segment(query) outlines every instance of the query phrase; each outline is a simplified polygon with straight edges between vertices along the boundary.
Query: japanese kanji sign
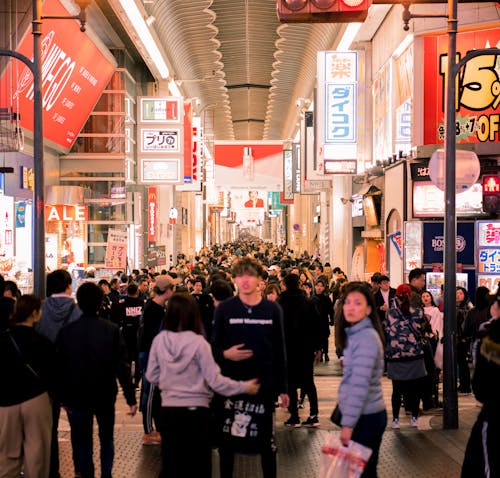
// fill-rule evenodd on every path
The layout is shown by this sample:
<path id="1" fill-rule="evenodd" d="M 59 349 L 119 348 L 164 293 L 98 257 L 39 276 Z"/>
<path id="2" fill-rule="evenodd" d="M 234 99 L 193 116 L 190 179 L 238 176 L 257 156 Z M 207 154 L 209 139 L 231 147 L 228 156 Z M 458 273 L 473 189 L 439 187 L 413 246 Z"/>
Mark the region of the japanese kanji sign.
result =
<path id="1" fill-rule="evenodd" d="M 127 256 L 127 232 L 116 229 L 108 229 L 108 237 L 105 260 L 105 267 L 113 269 L 125 269 Z"/>
<path id="2" fill-rule="evenodd" d="M 491 292 L 495 292 L 500 282 L 500 221 L 489 220 L 491 221 L 476 221 L 477 229 L 477 286 L 481 285 L 489 288 Z"/>

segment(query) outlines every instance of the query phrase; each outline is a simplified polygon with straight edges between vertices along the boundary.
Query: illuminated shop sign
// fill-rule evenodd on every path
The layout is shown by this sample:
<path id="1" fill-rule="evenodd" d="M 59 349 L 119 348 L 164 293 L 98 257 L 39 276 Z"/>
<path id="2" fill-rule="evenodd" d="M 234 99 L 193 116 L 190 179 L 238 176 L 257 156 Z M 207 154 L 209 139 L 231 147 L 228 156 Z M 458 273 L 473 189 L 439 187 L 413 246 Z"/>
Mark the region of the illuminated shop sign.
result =
<path id="1" fill-rule="evenodd" d="M 488 288 L 492 293 L 496 292 L 498 284 L 500 281 L 500 221 L 485 220 L 476 222 L 477 230 L 477 257 L 477 286 L 483 285 Z"/>
<path id="2" fill-rule="evenodd" d="M 490 54 L 476 57 L 467 61 L 457 77 L 457 99 L 456 134 L 457 143 L 486 142 L 500 142 L 500 71 L 498 67 L 500 56 Z M 447 64 L 448 35 L 425 37 L 424 42 L 425 74 L 424 81 L 424 144 L 432 144 L 443 143 L 445 134 L 444 118 L 445 94 L 448 77 Z M 467 52 L 478 49 L 483 49 L 500 44 L 500 28 L 487 30 L 457 33 L 457 60 L 465 56 Z"/>
<path id="3" fill-rule="evenodd" d="M 180 129 L 170 129 L 166 130 L 158 129 L 141 128 L 141 151 L 151 153 L 180 152 L 181 149 L 180 144 Z"/>
<path id="4" fill-rule="evenodd" d="M 43 23 L 43 31 L 41 52 L 42 64 L 43 117 L 44 137 L 67 149 L 71 147 L 82 127 L 114 72 L 114 67 L 104 56 L 85 33 L 81 32 L 78 23 L 73 21 L 62 21 L 46 18 Z M 23 67 L 20 63 L 13 61 L 0 80 L 0 92 L 7 92 L 14 87 L 13 95 L 0 94 L 0 107 L 9 107 L 11 102 L 18 103 L 21 113 L 21 126 L 33 132 L 34 93 L 32 73 L 27 66 Z M 46 0 L 43 6 L 44 10 L 52 15 L 67 16 L 69 13 L 59 0 Z M 31 34 L 26 34 L 17 51 L 31 59 L 33 55 L 33 40 Z M 11 84 L 12 78 L 16 78 L 16 69 L 20 70 L 16 86 Z"/>
<path id="5" fill-rule="evenodd" d="M 88 207 L 85 205 L 46 205 L 46 215 L 47 221 L 88 221 Z"/>
<path id="6" fill-rule="evenodd" d="M 141 171 L 140 179 L 142 183 L 174 184 L 182 182 L 180 175 L 181 158 L 141 158 L 140 165 L 140 173 Z"/>
<path id="7" fill-rule="evenodd" d="M 157 224 L 157 193 L 156 188 L 148 188 L 148 242 L 153 244 L 156 240 Z"/>
<path id="8" fill-rule="evenodd" d="M 141 97 L 139 102 L 140 114 L 140 122 L 161 123 L 182 123 L 183 119 L 183 111 L 182 98 L 178 97 Z"/>

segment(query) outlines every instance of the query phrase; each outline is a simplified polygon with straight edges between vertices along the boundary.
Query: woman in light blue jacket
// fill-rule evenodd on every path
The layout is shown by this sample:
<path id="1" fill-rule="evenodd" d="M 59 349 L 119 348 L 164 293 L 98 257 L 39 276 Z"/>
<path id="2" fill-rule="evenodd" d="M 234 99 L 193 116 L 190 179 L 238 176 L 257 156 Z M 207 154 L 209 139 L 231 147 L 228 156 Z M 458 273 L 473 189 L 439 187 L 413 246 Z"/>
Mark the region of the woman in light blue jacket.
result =
<path id="1" fill-rule="evenodd" d="M 364 478 L 377 476 L 378 455 L 383 433 L 387 424 L 387 415 L 382 391 L 381 382 L 384 366 L 383 333 L 377 315 L 373 295 L 368 285 L 361 282 L 351 282 L 346 287 L 340 316 L 335 328 L 336 346 L 344 350 L 344 372 L 338 393 L 341 416 L 341 441 L 345 446 L 352 440 L 372 449 L 372 454 L 362 476 Z"/>

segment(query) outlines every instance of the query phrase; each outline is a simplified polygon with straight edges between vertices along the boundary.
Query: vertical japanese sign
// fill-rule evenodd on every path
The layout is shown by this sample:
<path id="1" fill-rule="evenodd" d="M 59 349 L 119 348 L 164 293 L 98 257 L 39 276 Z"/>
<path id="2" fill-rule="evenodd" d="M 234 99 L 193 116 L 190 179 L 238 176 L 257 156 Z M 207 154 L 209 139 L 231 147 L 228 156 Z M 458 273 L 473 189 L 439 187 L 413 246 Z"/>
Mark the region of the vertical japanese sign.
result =
<path id="1" fill-rule="evenodd" d="M 481 55 L 467 61 L 456 78 L 457 95 L 456 100 L 456 143 L 487 142 L 500 142 L 500 55 Z M 448 78 L 447 35 L 424 37 L 424 94 L 424 144 L 443 144 L 445 135 L 444 118 L 444 109 L 446 97 L 446 86 Z M 457 61 L 471 51 L 500 45 L 500 28 L 495 29 L 457 33 Z"/>
<path id="2" fill-rule="evenodd" d="M 500 282 L 500 221 L 476 221 L 477 233 L 477 286 L 485 286 L 492 292 L 496 291 Z"/>
<path id="3" fill-rule="evenodd" d="M 147 206 L 148 210 L 148 241 L 150 244 L 156 242 L 157 222 L 157 192 L 155 187 L 149 187 L 148 190 L 148 202 Z"/>
<path id="4" fill-rule="evenodd" d="M 105 260 L 105 267 L 112 269 L 126 269 L 127 251 L 127 239 L 128 235 L 127 232 L 115 229 L 108 229 L 108 236 Z"/>
<path id="5" fill-rule="evenodd" d="M 138 140 L 140 147 L 139 176 L 141 183 L 152 184 L 182 184 L 184 180 L 184 107 L 183 99 L 179 97 L 140 97 L 138 104 L 139 109 Z"/>
<path id="6" fill-rule="evenodd" d="M 360 130 L 359 119 L 362 115 L 362 102 L 358 103 L 362 82 L 361 77 L 363 52 L 347 52 L 329 51 L 318 53 L 318 119 L 316 123 L 317 147 L 317 171 L 321 174 L 353 174 L 357 173 L 358 145 L 360 137 Z"/>
<path id="7" fill-rule="evenodd" d="M 293 200 L 294 196 L 293 195 L 293 154 L 292 150 L 283 150 L 283 193 L 284 199 L 289 200 Z"/>
<path id="8" fill-rule="evenodd" d="M 412 136 L 412 124 L 413 108 L 412 101 L 414 89 L 413 87 L 414 75 L 414 46 L 412 43 L 401 55 L 394 60 L 394 66 L 393 70 L 395 79 L 395 116 L 395 151 L 402 151 L 407 154 L 411 148 Z"/>

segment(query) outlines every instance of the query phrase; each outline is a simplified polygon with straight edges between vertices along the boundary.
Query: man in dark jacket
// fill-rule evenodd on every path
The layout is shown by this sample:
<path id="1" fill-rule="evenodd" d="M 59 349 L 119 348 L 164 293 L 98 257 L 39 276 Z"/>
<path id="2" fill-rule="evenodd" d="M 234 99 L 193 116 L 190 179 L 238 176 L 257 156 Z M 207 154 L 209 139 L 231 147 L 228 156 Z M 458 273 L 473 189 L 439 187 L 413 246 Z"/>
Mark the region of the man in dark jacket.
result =
<path id="1" fill-rule="evenodd" d="M 288 370 L 288 379 L 290 402 L 288 409 L 291 417 L 285 422 L 285 426 L 299 427 L 303 425 L 311 427 L 319 426 L 318 413 L 318 401 L 313 370 L 315 358 L 319 358 L 321 351 L 319 316 L 317 309 L 299 287 L 300 277 L 295 274 L 287 274 L 283 280 L 285 289 L 279 297 L 278 302 L 283 310 L 285 343 L 286 347 Z M 297 389 L 299 388 L 309 396 L 310 414 L 307 420 L 301 423 L 298 412 Z"/>
<path id="2" fill-rule="evenodd" d="M 384 275 L 379 275 L 376 280 L 378 280 L 379 287 L 377 292 L 375 292 L 374 297 L 377 309 L 379 320 L 383 322 L 394 298 L 396 293 L 396 289 L 390 287 L 390 280 L 388 276 Z M 373 277 L 372 280 L 373 283 Z"/>
<path id="3" fill-rule="evenodd" d="M 103 299 L 103 291 L 95 284 L 87 281 L 77 289 L 77 302 L 83 314 L 80 319 L 67 325 L 59 334 L 56 345 L 59 368 L 59 388 L 62 404 L 66 407 L 72 432 L 71 439 L 73 448 L 76 452 L 79 470 L 83 478 L 94 478 L 93 449 L 93 416 L 98 422 L 101 456 L 101 478 L 111 478 L 114 453 L 113 435 L 117 389 L 116 378 L 120 381 L 127 403 L 130 407 L 129 415 L 135 415 L 137 407 L 134 388 L 130 376 L 130 369 L 126 360 L 126 348 L 117 326 L 98 317 L 98 312 Z"/>
<path id="4" fill-rule="evenodd" d="M 117 303 L 113 304 L 111 310 L 111 320 L 120 327 L 127 349 L 127 359 L 130 367 L 134 362 L 134 383 L 137 388 L 141 378 L 141 373 L 138 361 L 138 354 L 137 337 L 141 318 L 144 306 L 144 300 L 140 299 L 138 286 L 135 282 L 131 282 L 127 287 L 127 295 Z"/>
<path id="5" fill-rule="evenodd" d="M 47 275 L 46 286 L 48 298 L 43 302 L 41 319 L 34 327 L 54 344 L 63 326 L 76 320 L 81 316 L 81 311 L 71 296 L 72 290 L 72 278 L 68 271 L 61 269 L 57 269 Z M 59 478 L 59 459 L 58 436 L 58 426 L 61 407 L 59 402 L 56 397 L 52 402 L 53 408 L 53 421 L 50 470 L 49 478 Z M 78 472 L 78 468 L 74 471 Z M 77 461 L 75 458 L 75 465 Z"/>
<path id="6" fill-rule="evenodd" d="M 165 274 L 157 276 L 152 291 L 153 297 L 146 302 L 141 319 L 138 336 L 139 364 L 141 368 L 142 376 L 142 382 L 140 406 L 143 417 L 143 426 L 144 430 L 143 441 L 143 445 L 156 445 L 160 444 L 160 435 L 157 431 L 153 430 L 153 419 L 158 430 L 158 416 L 161 405 L 158 389 L 149 383 L 145 376 L 151 346 L 154 338 L 160 332 L 165 314 L 165 305 L 169 298 L 174 294 L 176 287 L 173 280 L 170 276 Z"/>

